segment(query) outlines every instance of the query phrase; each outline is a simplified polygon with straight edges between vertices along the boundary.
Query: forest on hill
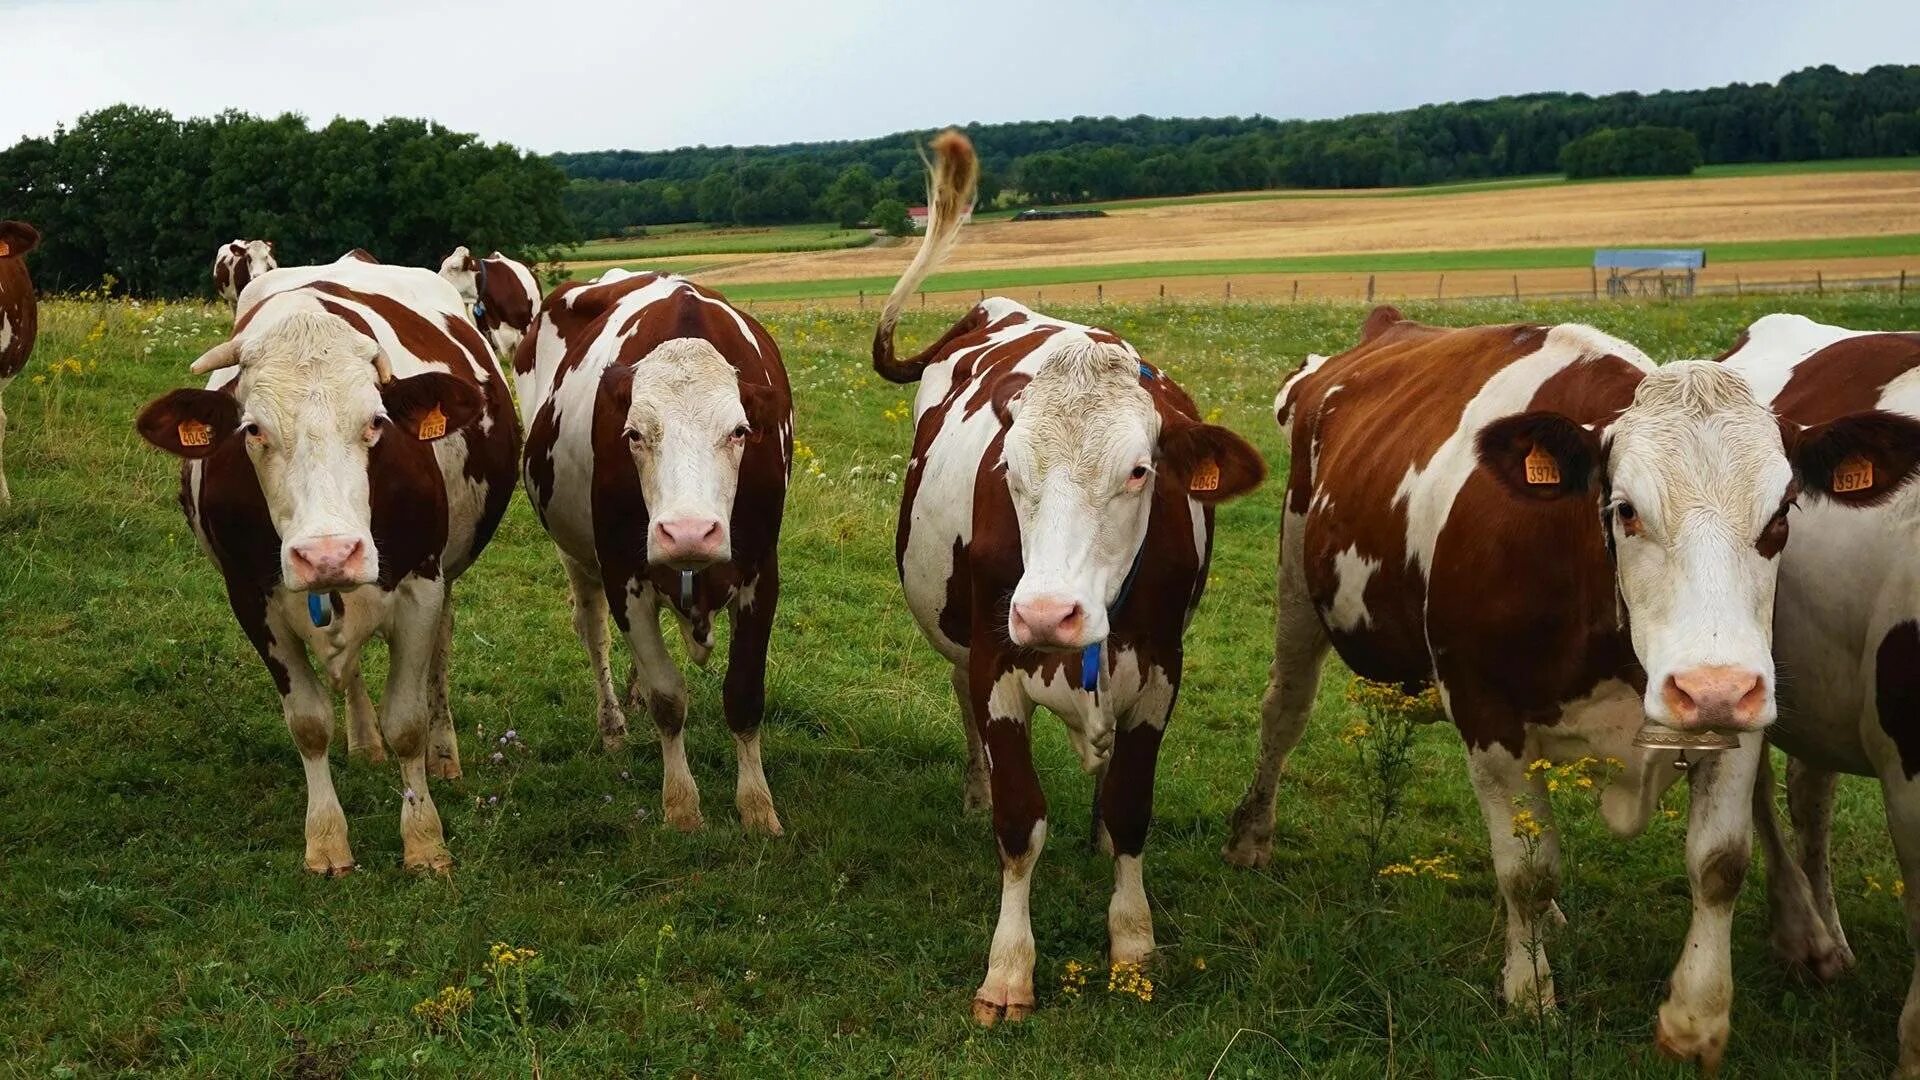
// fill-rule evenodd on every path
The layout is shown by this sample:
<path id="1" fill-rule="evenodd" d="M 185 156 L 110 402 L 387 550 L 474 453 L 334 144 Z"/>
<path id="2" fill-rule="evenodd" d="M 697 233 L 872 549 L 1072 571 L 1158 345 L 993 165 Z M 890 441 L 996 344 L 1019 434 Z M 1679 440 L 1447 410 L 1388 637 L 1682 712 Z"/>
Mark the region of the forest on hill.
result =
<path id="1" fill-rule="evenodd" d="M 983 158 L 982 200 L 1031 204 L 1275 188 L 1357 188 L 1411 185 L 1558 172 L 1566 145 L 1596 132 L 1640 128 L 1677 129 L 1691 134 L 1704 163 L 1799 161 L 1920 154 L 1920 65 L 1883 65 L 1855 74 L 1827 65 L 1791 73 L 1775 83 L 1733 84 L 1711 89 L 1611 94 L 1539 93 L 1329 119 L 1080 117 L 1069 120 L 963 125 Z M 917 149 L 929 132 L 906 132 L 875 139 L 749 147 L 696 147 L 662 151 L 613 150 L 552 155 L 569 177 L 567 208 L 587 235 L 606 235 L 637 226 L 688 221 L 757 225 L 805 221 L 861 222 L 879 199 L 921 200 L 923 175 Z"/>

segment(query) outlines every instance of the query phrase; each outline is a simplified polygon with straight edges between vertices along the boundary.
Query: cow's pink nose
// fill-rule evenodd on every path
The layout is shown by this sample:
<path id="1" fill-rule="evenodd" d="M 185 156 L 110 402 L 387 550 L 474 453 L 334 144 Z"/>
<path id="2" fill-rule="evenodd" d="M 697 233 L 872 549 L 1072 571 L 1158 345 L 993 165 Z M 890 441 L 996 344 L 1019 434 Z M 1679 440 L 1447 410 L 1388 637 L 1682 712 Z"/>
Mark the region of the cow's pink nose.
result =
<path id="1" fill-rule="evenodd" d="M 1078 602 L 1053 597 L 1042 597 L 1012 604 L 1011 609 L 1010 628 L 1012 637 L 1016 644 L 1033 647 L 1079 647 L 1086 644 L 1080 640 L 1086 628 L 1085 610 Z"/>
<path id="2" fill-rule="evenodd" d="M 365 544 L 362 538 L 342 535 L 329 535 L 311 538 L 291 545 L 289 551 L 291 567 L 295 579 L 292 584 L 303 590 L 340 587 L 360 583 L 365 564 Z"/>
<path id="3" fill-rule="evenodd" d="M 1766 678 L 1759 672 L 1735 666 L 1709 666 L 1674 673 L 1666 680 L 1662 695 L 1675 727 L 1748 730 L 1761 726 L 1767 701 Z"/>
<path id="4" fill-rule="evenodd" d="M 724 527 L 719 520 L 708 518 L 689 518 L 658 521 L 654 527 L 654 544 L 659 560 L 669 562 L 700 559 L 711 559 L 717 556 L 723 548 L 726 536 Z"/>

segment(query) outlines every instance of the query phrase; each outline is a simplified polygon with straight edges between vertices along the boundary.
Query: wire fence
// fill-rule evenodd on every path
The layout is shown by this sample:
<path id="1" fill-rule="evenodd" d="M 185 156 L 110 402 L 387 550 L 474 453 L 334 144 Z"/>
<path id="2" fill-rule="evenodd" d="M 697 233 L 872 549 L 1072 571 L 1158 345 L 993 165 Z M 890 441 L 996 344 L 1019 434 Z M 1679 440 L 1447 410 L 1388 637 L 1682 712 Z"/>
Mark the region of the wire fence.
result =
<path id="1" fill-rule="evenodd" d="M 963 309 L 992 294 L 1034 304 L 1090 305 L 1165 302 L 1202 303 L 1367 303 L 1393 301 L 1589 300 L 1685 300 L 1693 297 L 1874 291 L 1890 292 L 1903 304 L 1912 293 L 1920 303 L 1920 271 L 1881 267 L 1853 272 L 1784 267 L 1776 271 L 1727 270 L 1686 273 L 1650 274 L 1624 278 L 1610 289 L 1609 278 L 1590 268 L 1557 268 L 1517 271 L 1377 272 L 1187 276 L 919 292 L 908 307 Z M 885 300 L 884 292 L 858 292 L 851 295 L 797 299 L 747 300 L 748 308 L 773 310 L 826 307 L 877 309 Z"/>

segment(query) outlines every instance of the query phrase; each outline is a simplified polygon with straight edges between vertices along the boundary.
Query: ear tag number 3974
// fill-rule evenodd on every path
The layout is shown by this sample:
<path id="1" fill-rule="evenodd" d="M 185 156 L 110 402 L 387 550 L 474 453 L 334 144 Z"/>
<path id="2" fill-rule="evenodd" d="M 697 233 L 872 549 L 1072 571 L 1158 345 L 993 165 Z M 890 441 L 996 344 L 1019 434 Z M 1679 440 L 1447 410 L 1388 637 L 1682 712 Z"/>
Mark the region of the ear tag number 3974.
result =
<path id="1" fill-rule="evenodd" d="M 1524 464 L 1526 482 L 1531 485 L 1556 485 L 1562 483 L 1562 476 L 1556 458 L 1536 444 L 1526 457 Z"/>
<path id="2" fill-rule="evenodd" d="M 1832 476 L 1832 490 L 1836 493 L 1851 493 L 1869 490 L 1874 486 L 1874 470 L 1872 461 L 1863 455 L 1855 454 L 1842 460 L 1834 470 Z"/>

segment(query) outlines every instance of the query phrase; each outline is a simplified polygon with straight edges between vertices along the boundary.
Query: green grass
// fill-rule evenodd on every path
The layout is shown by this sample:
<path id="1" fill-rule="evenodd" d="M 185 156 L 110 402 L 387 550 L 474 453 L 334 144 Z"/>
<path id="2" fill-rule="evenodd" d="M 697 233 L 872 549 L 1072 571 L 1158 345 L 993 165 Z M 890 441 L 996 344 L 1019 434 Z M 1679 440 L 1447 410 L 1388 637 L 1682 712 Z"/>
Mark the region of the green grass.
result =
<path id="1" fill-rule="evenodd" d="M 222 333 L 222 310 L 47 303 L 39 352 L 7 397 L 14 505 L 0 526 L 0 1041 L 9 1075 L 527 1076 L 531 1052 L 484 992 L 456 1038 L 430 1033 L 409 1008 L 443 986 L 482 983 L 491 941 L 541 950 L 531 1033 L 547 1076 L 1206 1076 L 1423 1077 L 1691 1076 L 1653 1057 L 1650 1024 L 1689 912 L 1679 822 L 1663 816 L 1636 842 L 1610 840 L 1592 812 L 1567 815 L 1565 909 L 1571 922 L 1552 947 L 1565 1016 L 1544 1026 L 1505 1017 L 1493 1000 L 1502 945 L 1484 833 L 1450 729 L 1420 730 L 1405 822 L 1388 856 L 1449 854 L 1461 880 L 1396 882 L 1377 895 L 1360 860 L 1365 812 L 1336 670 L 1283 786 L 1274 867 L 1249 873 L 1220 862 L 1225 820 L 1248 778 L 1269 651 L 1277 484 L 1221 511 L 1212 588 L 1190 632 L 1186 681 L 1163 754 L 1146 873 L 1161 949 L 1151 1004 L 1107 993 L 1102 978 L 1110 864 L 1083 848 L 1089 787 L 1057 722 L 1038 717 L 1034 741 L 1055 824 L 1033 888 L 1040 1010 L 1026 1024 L 979 1031 L 967 1017 L 994 923 L 998 874 L 988 822 L 959 812 L 963 743 L 943 664 L 918 635 L 896 585 L 890 546 L 906 424 L 882 416 L 909 397 L 867 370 L 868 321 L 853 312 L 800 312 L 767 319 L 794 375 L 799 433 L 824 475 L 799 477 L 789 502 L 764 760 L 789 835 L 772 840 L 742 836 L 732 809 L 733 762 L 714 672 L 694 674 L 689 745 L 709 824 L 689 837 L 659 825 L 659 756 L 644 738 L 614 757 L 597 749 L 591 689 L 551 546 L 521 500 L 459 591 L 453 696 L 469 775 L 434 787 L 459 866 L 450 880 L 416 879 L 398 869 L 398 770 L 335 761 L 361 872 L 330 882 L 300 872 L 303 780 L 272 689 L 175 507 L 175 466 L 135 441 L 131 417 Z M 1860 970 L 1825 991 L 1796 982 L 1767 953 L 1761 872 L 1751 874 L 1734 930 L 1738 992 L 1728 1076 L 1885 1076 L 1912 957 L 1898 901 L 1864 883 L 1896 879 L 1874 787 L 1852 779 L 1841 784 L 1835 876 Z M 1109 307 L 1097 312 L 1284 467 L 1269 405 L 1280 376 L 1308 351 L 1336 351 L 1355 338 L 1356 306 Z M 1783 306 L 1854 326 L 1920 328 L 1920 306 L 1859 296 L 1635 305 L 1409 305 L 1413 314 L 1442 322 L 1581 318 L 1668 358 L 1716 353 L 1754 316 Z M 517 728 L 527 747 L 494 766 L 474 727 Z M 916 348 L 944 329 L 943 319 L 909 313 L 901 335 Z M 1096 969 L 1081 996 L 1059 990 L 1066 960 Z"/>
<path id="2" fill-rule="evenodd" d="M 1132 279 L 1259 274 L 1366 273 L 1399 271 L 1520 270 L 1590 266 L 1595 248 L 1588 246 L 1445 251 L 1388 252 L 1266 258 L 1161 261 L 946 272 L 931 276 L 922 290 L 929 292 L 1007 289 Z M 1808 260 L 1863 256 L 1895 257 L 1912 255 L 1920 260 L 1920 234 L 1692 244 L 1651 242 L 1613 247 L 1705 247 L 1712 262 Z M 778 282 L 727 284 L 722 291 L 735 300 L 804 300 L 851 296 L 863 290 L 870 296 L 884 296 L 895 280 L 887 276 Z M 589 277 L 598 272 L 578 271 L 574 276 Z"/>
<path id="3" fill-rule="evenodd" d="M 562 261 L 596 261 L 620 259 L 658 259 L 667 257 L 749 253 L 792 253 L 862 247 L 874 242 L 870 231 L 862 229 L 842 229 L 832 225 L 810 224 L 757 228 L 713 228 L 708 226 L 664 227 L 643 238 L 598 240 L 562 252 Z"/>

